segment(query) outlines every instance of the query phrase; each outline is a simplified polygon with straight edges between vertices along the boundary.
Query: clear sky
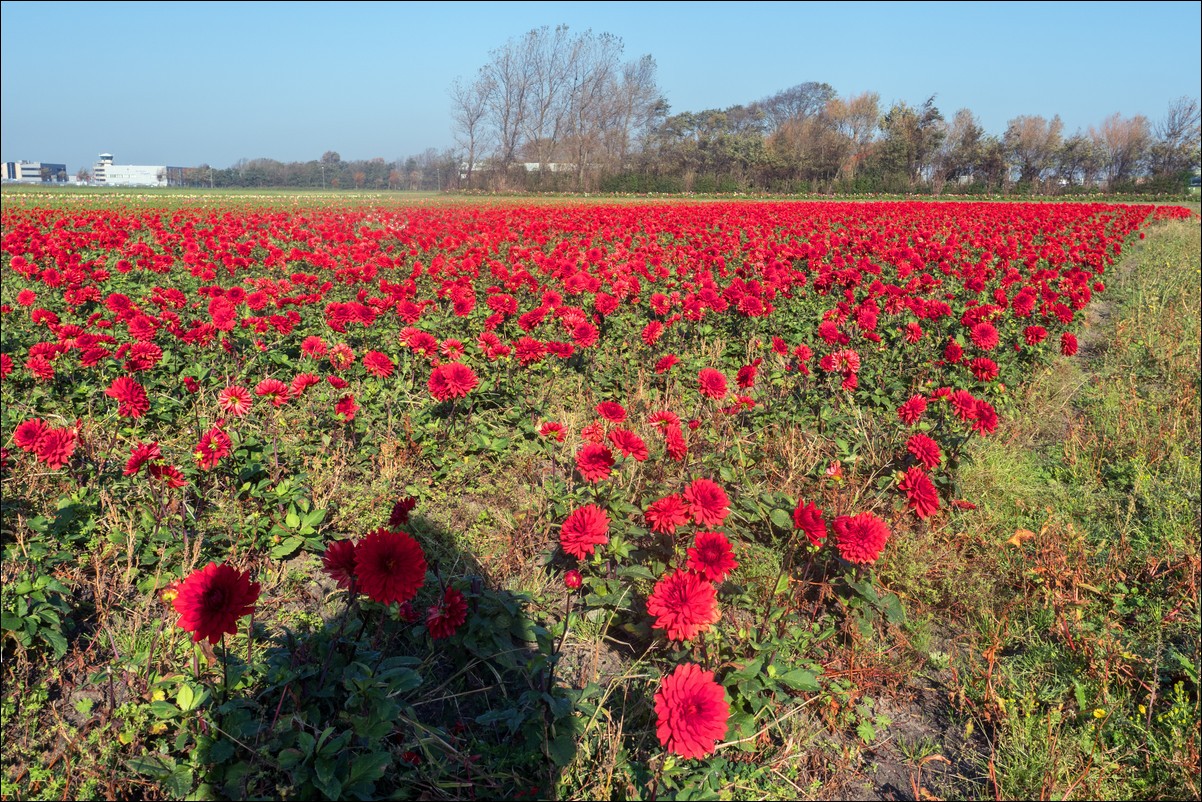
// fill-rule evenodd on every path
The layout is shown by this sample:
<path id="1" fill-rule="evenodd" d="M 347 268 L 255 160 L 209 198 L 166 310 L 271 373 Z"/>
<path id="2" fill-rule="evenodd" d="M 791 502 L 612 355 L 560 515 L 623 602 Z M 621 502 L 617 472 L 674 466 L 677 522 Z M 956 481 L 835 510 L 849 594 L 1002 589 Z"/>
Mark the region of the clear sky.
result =
<path id="1" fill-rule="evenodd" d="M 745 104 L 806 80 L 830 83 L 841 96 L 877 91 L 885 107 L 897 99 L 917 105 L 932 94 L 948 119 L 961 106 L 974 110 L 989 133 L 1001 134 L 1016 115 L 1062 116 L 1067 134 L 1097 124 L 1114 112 L 1160 120 L 1172 99 L 1202 95 L 1201 2 L 874 3 L 603 2 L 377 3 L 3 2 L 0 24 L 0 159 L 66 162 L 71 175 L 102 152 L 114 152 L 117 163 L 229 166 L 242 157 L 306 162 L 333 148 L 345 159 L 398 158 L 452 145 L 447 88 L 457 75 L 471 77 L 493 49 L 541 24 L 621 36 L 628 60 L 650 53 L 658 63 L 658 83 L 674 112 Z"/>

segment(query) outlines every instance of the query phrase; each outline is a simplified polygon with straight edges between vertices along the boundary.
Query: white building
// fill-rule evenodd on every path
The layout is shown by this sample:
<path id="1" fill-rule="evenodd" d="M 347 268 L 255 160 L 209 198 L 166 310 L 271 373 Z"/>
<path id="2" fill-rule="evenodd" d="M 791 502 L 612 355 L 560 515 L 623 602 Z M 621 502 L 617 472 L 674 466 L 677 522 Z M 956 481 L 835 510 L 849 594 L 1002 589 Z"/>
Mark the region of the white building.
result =
<path id="1" fill-rule="evenodd" d="M 5 180 L 30 183 L 35 182 L 66 182 L 68 177 L 65 164 L 36 162 L 22 160 L 20 161 L 3 163 L 3 173 L 1 177 Z"/>
<path id="2" fill-rule="evenodd" d="M 183 168 L 160 165 L 123 165 L 114 163 L 112 154 L 100 154 L 98 162 L 93 166 L 93 182 L 99 185 L 119 186 L 163 187 L 180 183 Z"/>

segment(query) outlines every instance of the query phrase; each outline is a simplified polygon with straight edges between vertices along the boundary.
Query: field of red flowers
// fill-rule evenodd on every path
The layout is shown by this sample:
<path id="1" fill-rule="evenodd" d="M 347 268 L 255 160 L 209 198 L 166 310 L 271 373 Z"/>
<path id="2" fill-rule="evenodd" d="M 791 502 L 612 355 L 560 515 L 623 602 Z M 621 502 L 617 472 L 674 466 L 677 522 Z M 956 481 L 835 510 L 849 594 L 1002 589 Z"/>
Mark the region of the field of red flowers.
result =
<path id="1" fill-rule="evenodd" d="M 134 722 L 117 762 L 176 796 L 203 787 L 238 796 L 286 786 L 299 795 L 371 797 L 474 771 L 453 744 L 484 728 L 526 746 L 527 758 L 570 765 L 578 737 L 603 707 L 595 684 L 569 676 L 562 648 L 573 628 L 616 639 L 648 659 L 655 682 L 638 709 L 657 741 L 644 751 L 653 790 L 685 786 L 731 752 L 766 748 L 782 710 L 823 688 L 823 598 L 804 589 L 835 584 L 864 627 L 898 622 L 906 612 L 879 582 L 898 537 L 975 503 L 960 493 L 956 471 L 967 442 L 993 434 L 1022 383 L 1054 353 L 1073 356 L 1081 311 L 1106 289 L 1108 270 L 1146 227 L 1187 210 L 1098 204 L 713 203 L 695 204 L 299 208 L 115 205 L 105 208 L 6 207 L 2 215 L 4 655 L 62 663 L 110 646 L 93 613 L 113 603 L 168 622 L 139 653 L 138 682 L 156 723 Z M 436 488 L 463 489 L 465 469 L 517 532 L 497 564 L 526 563 L 562 588 L 562 612 L 541 619 L 487 570 L 469 576 L 450 555 L 463 541 L 421 522 Z M 304 637 L 264 626 L 273 601 L 266 577 L 283 562 L 303 566 L 306 554 L 337 588 L 338 614 Z M 474 660 L 520 675 L 521 699 L 456 721 L 410 702 Z M 373 514 L 351 513 L 322 473 L 336 453 L 348 467 L 345 481 L 384 491 Z M 172 667 L 176 625 L 214 657 L 209 669 Z M 117 571 L 131 590 L 125 599 L 81 598 L 80 587 Z M 514 762 L 512 782 L 481 788 L 512 795 L 527 771 Z M 380 487 L 381 466 L 401 461 L 408 472 Z"/>

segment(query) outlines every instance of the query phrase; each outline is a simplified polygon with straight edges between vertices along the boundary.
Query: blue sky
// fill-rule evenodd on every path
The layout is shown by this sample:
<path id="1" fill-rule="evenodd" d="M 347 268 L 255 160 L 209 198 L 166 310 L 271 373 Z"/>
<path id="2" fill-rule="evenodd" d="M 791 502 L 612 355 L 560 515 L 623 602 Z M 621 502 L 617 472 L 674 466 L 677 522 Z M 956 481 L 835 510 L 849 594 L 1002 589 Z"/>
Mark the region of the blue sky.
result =
<path id="1" fill-rule="evenodd" d="M 489 51 L 541 24 L 612 33 L 623 39 L 628 60 L 650 53 L 657 61 L 659 86 L 675 112 L 747 103 L 803 81 L 829 82 L 842 96 L 875 90 L 886 107 L 895 100 L 918 104 L 933 93 L 946 118 L 963 106 L 973 109 L 989 132 L 1000 134 L 1012 116 L 1061 114 L 1067 133 L 1096 124 L 1113 112 L 1160 120 L 1172 99 L 1202 94 L 1201 3 L 704 3 L 244 3 L 2 2 L 0 158 L 66 162 L 71 175 L 107 150 L 119 163 L 229 166 L 242 157 L 304 162 L 333 148 L 345 159 L 382 157 L 389 160 L 452 145 L 447 88 L 457 74 L 468 78 L 487 60 Z"/>

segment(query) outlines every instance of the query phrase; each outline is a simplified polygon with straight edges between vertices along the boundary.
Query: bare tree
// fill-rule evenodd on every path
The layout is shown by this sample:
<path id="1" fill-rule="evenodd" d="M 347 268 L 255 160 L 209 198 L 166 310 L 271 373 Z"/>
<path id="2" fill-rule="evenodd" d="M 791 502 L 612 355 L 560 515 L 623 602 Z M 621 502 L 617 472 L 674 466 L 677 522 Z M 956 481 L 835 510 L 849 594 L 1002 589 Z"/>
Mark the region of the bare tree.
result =
<path id="1" fill-rule="evenodd" d="M 1151 144 L 1151 130 L 1146 117 L 1139 115 L 1129 118 L 1123 118 L 1117 111 L 1103 121 L 1098 132 L 1106 158 L 1107 177 L 1112 188 L 1116 183 L 1130 179 L 1139 169 L 1146 158 Z"/>
<path id="2" fill-rule="evenodd" d="M 667 107 L 667 102 L 662 96 L 656 84 L 656 63 L 650 55 L 645 55 L 639 59 L 623 64 L 611 87 L 606 93 L 607 101 L 603 115 L 603 127 L 604 146 L 610 167 L 617 170 L 624 169 L 634 143 L 648 135 L 655 120 L 663 114 Z"/>
<path id="3" fill-rule="evenodd" d="M 490 103 L 495 87 L 488 75 L 482 70 L 471 84 L 466 84 L 457 76 L 449 91 L 452 101 L 452 117 L 456 142 L 467 151 L 467 163 L 466 178 L 468 187 L 472 186 L 472 176 L 478 154 L 488 146 L 488 131 L 484 120 L 490 109 Z"/>
<path id="4" fill-rule="evenodd" d="M 769 135 L 781 129 L 788 121 L 803 120 L 823 112 L 828 102 L 836 97 L 836 92 L 829 84 L 810 81 L 802 83 L 776 93 L 753 104 L 764 112 L 764 127 Z"/>
<path id="5" fill-rule="evenodd" d="M 576 169 L 578 190 L 584 190 L 584 176 L 595 154 L 601 148 L 607 90 L 613 86 L 619 57 L 623 47 L 621 39 L 607 33 L 596 36 L 587 31 L 577 42 L 569 73 L 568 114 L 566 119 L 573 163 Z"/>
<path id="6" fill-rule="evenodd" d="M 1064 125 L 1057 114 L 1050 121 L 1038 116 L 1022 115 L 1010 120 L 1002 140 L 1014 167 L 1018 169 L 1020 182 L 1039 182 L 1054 165 L 1054 158 L 1061 145 L 1061 133 Z"/>
<path id="7" fill-rule="evenodd" d="M 488 117 L 493 129 L 499 166 L 505 171 L 515 162 L 525 126 L 523 117 L 528 106 L 527 97 L 531 90 L 531 80 L 526 40 L 517 41 L 512 39 L 502 47 L 491 52 L 489 63 L 482 68 L 481 74 L 493 88 L 488 97 Z"/>
<path id="8" fill-rule="evenodd" d="M 525 79 L 530 87 L 524 97 L 526 105 L 521 116 L 521 131 L 527 142 L 533 149 L 541 176 L 554 156 L 555 150 L 563 131 L 569 104 L 566 94 L 568 90 L 573 61 L 578 57 L 581 38 L 570 38 L 567 25 L 561 25 L 552 30 L 546 26 L 530 31 L 524 39 Z"/>
<path id="9" fill-rule="evenodd" d="M 947 181 L 958 182 L 972 178 L 981 154 L 981 143 L 984 131 L 975 115 L 968 108 L 961 108 L 955 112 L 951 121 L 943 124 L 944 137 L 933 159 L 932 179 L 937 191 L 941 191 Z"/>
<path id="10" fill-rule="evenodd" d="M 835 98 L 827 102 L 826 113 L 833 121 L 838 131 L 847 138 L 849 146 L 847 150 L 847 161 L 841 166 L 839 178 L 853 179 L 858 163 L 862 159 L 873 140 L 878 129 L 880 119 L 879 94 L 866 92 L 846 100 Z"/>
<path id="11" fill-rule="evenodd" d="M 1156 140 L 1151 150 L 1153 173 L 1159 176 L 1174 176 L 1199 164 L 1201 139 L 1200 117 L 1198 100 L 1182 96 L 1171 103 L 1164 119 L 1155 126 Z"/>

